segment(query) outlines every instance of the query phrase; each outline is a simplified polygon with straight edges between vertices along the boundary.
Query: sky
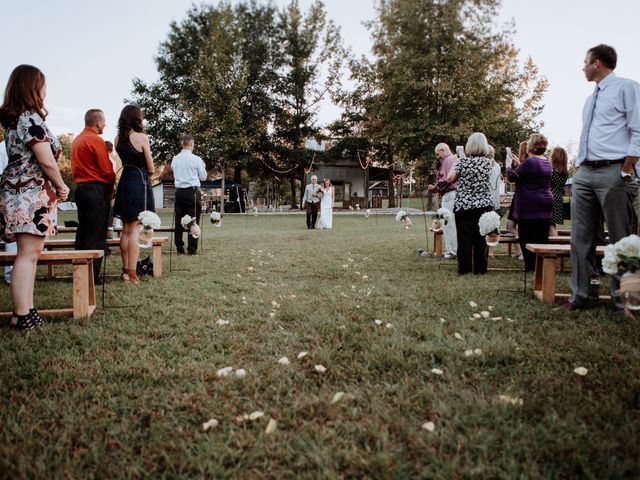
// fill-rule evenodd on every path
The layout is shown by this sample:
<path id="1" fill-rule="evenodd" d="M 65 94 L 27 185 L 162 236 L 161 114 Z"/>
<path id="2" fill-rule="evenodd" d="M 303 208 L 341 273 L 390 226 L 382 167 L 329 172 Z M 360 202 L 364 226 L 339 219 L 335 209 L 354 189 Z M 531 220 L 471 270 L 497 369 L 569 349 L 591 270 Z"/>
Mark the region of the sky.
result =
<path id="1" fill-rule="evenodd" d="M 117 118 L 126 98 L 130 98 L 132 79 L 136 77 L 148 82 L 157 79 L 154 59 L 160 43 L 166 39 L 171 21 L 180 21 L 193 2 L 189 0 L 111 0 L 107 2 L 80 0 L 32 0 L 26 9 L 16 2 L 12 8 L 3 8 L 2 36 L 5 40 L 0 59 L 0 88 L 3 92 L 12 69 L 21 63 L 37 65 L 47 75 L 47 96 L 45 104 L 50 112 L 47 123 L 55 134 L 78 133 L 82 130 L 84 112 L 91 107 L 104 109 L 107 122 L 104 138 L 111 141 L 115 136 Z M 581 110 L 587 96 L 593 91 L 594 85 L 586 82 L 582 70 L 585 53 L 589 47 L 602 43 L 613 45 L 618 53 L 617 75 L 640 81 L 640 57 L 637 52 L 640 0 L 504 0 L 496 25 L 514 20 L 516 31 L 513 40 L 523 62 L 530 55 L 551 84 L 543 101 L 546 106 L 541 118 L 544 123 L 542 133 L 548 136 L 551 145 L 568 146 L 579 139 Z M 341 28 L 344 41 L 356 55 L 369 54 L 371 40 L 364 22 L 375 18 L 374 0 L 324 0 L 327 13 Z M 340 110 L 326 102 L 319 113 L 320 124 L 327 124 L 339 116 Z M 299 0 L 301 7 L 305 10 L 312 0 Z M 273 0 L 276 5 L 285 5 L 289 0 Z"/>

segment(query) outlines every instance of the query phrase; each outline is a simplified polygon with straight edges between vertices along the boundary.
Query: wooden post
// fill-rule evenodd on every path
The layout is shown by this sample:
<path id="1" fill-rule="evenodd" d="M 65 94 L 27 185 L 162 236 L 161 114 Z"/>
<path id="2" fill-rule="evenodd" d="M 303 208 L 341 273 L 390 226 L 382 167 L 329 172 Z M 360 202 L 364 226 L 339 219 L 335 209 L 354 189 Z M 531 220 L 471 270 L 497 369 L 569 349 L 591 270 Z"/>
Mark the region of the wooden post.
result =
<path id="1" fill-rule="evenodd" d="M 89 285 L 93 285 L 93 274 L 92 261 L 81 263 L 73 263 L 73 319 L 79 319 L 89 317 L 89 297 L 91 289 Z"/>
<path id="2" fill-rule="evenodd" d="M 434 256 L 439 257 L 443 256 L 442 249 L 443 251 L 443 232 L 441 231 L 434 231 Z"/>
<path id="3" fill-rule="evenodd" d="M 153 245 L 152 248 L 153 275 L 154 279 L 155 278 L 161 277 L 163 273 L 162 268 L 162 249 L 161 245 Z"/>

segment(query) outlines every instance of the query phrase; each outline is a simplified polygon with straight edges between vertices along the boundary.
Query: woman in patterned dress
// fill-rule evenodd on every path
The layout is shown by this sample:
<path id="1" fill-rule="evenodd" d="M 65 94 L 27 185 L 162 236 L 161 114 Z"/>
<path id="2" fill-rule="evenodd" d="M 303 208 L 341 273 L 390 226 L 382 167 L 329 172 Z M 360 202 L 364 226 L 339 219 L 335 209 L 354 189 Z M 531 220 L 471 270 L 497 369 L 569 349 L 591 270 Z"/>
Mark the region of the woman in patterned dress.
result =
<path id="1" fill-rule="evenodd" d="M 493 202 L 490 191 L 490 175 L 494 160 L 488 158 L 489 146 L 484 133 L 476 132 L 469 137 L 465 147 L 465 156 L 456 163 L 447 179 L 449 183 L 457 182 L 456 196 L 454 206 L 455 219 L 458 236 L 458 273 L 462 275 L 473 271 L 474 275 L 487 273 L 487 261 L 488 249 L 484 236 L 480 234 L 478 222 L 481 215 L 486 212 L 493 210 Z"/>
<path id="2" fill-rule="evenodd" d="M 5 130 L 6 145 L 9 161 L 0 179 L 0 237 L 7 242 L 16 241 L 18 247 L 11 280 L 11 290 L 14 308 L 10 326 L 20 329 L 33 329 L 44 323 L 34 307 L 33 296 L 37 261 L 43 249 L 45 236 L 55 234 L 57 202 L 67 200 L 69 189 L 61 177 L 57 162 L 61 152 L 61 146 L 57 139 L 49 130 L 45 123 L 47 112 L 44 106 L 46 91 L 45 75 L 37 68 L 29 65 L 20 65 L 14 69 L 9 78 L 0 112 L 0 122 Z"/>
<path id="3" fill-rule="evenodd" d="M 552 170 L 551 181 L 551 188 L 553 196 L 553 210 L 549 233 L 550 236 L 557 236 L 557 224 L 564 224 L 564 189 L 568 176 L 568 167 L 567 169 L 568 157 L 567 153 L 562 147 L 556 147 L 552 150 L 551 157 Z"/>

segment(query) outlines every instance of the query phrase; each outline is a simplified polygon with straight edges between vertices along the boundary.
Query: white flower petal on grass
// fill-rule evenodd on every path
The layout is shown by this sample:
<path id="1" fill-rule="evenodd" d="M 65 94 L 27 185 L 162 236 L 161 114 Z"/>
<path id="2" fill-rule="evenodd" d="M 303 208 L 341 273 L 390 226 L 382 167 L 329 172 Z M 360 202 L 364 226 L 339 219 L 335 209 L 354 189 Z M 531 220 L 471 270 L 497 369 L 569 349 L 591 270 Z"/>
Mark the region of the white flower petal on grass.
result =
<path id="1" fill-rule="evenodd" d="M 306 351 L 302 351 L 298 353 L 297 358 L 297 359 L 301 359 L 307 356 L 308 354 L 308 352 Z"/>
<path id="2" fill-rule="evenodd" d="M 469 305 L 473 308 L 476 308 L 478 306 L 476 302 L 472 301 L 469 301 Z"/>
<path id="3" fill-rule="evenodd" d="M 277 430 L 277 423 L 278 423 L 275 419 L 271 418 L 269 421 L 267 426 L 265 430 L 265 434 L 269 435 L 273 433 Z"/>
<path id="4" fill-rule="evenodd" d="M 237 369 L 235 372 L 235 374 L 236 378 L 240 379 L 244 379 L 246 376 L 246 370 L 244 369 Z"/>
<path id="5" fill-rule="evenodd" d="M 364 274 L 366 275 L 362 275 L 362 279 L 364 280 L 368 280 L 368 275 Z"/>
<path id="6" fill-rule="evenodd" d="M 515 321 L 508 317 L 506 317 L 506 320 L 511 323 L 514 323 Z"/>
<path id="7" fill-rule="evenodd" d="M 432 370 L 431 368 L 431 373 L 438 375 L 442 375 L 444 373 L 443 370 L 437 368 L 433 368 Z"/>
<path id="8" fill-rule="evenodd" d="M 439 319 L 440 323 L 445 323 L 446 321 L 444 318 L 440 317 Z"/>
<path id="9" fill-rule="evenodd" d="M 435 425 L 433 422 L 429 421 L 424 423 L 423 423 L 421 427 L 422 429 L 430 432 L 434 432 L 435 430 Z"/>
<path id="10" fill-rule="evenodd" d="M 217 376 L 220 377 L 226 377 L 233 371 L 233 367 L 223 367 L 217 371 Z"/>
<path id="11" fill-rule="evenodd" d="M 348 265 L 347 264 L 343 264 L 342 267 L 344 268 L 348 268 Z"/>
<path id="12" fill-rule="evenodd" d="M 474 313 L 473 315 L 473 319 L 480 319 L 481 317 L 481 315 L 477 313 Z"/>
<path id="13" fill-rule="evenodd" d="M 488 305 L 487 310 L 492 311 L 493 311 L 494 307 L 492 305 Z"/>
<path id="14" fill-rule="evenodd" d="M 269 314 L 270 319 L 271 318 L 275 318 L 276 314 L 276 312 L 275 311 L 271 311 Z"/>
<path id="15" fill-rule="evenodd" d="M 584 367 L 578 367 L 574 369 L 574 373 L 581 376 L 585 376 L 588 372 L 588 370 Z"/>
<path id="16" fill-rule="evenodd" d="M 249 419 L 250 421 L 254 421 L 259 419 L 263 417 L 265 415 L 263 411 L 254 411 L 249 415 Z"/>
<path id="17" fill-rule="evenodd" d="M 228 325 L 230 322 L 226 320 L 220 319 L 218 319 L 216 323 L 218 324 L 216 325 Z"/>
<path id="18" fill-rule="evenodd" d="M 345 393 L 341 391 L 340 391 L 335 394 L 334 395 L 331 401 L 332 404 L 336 403 L 342 399 L 344 397 Z"/>
<path id="19" fill-rule="evenodd" d="M 271 305 L 275 308 L 280 308 L 280 304 L 274 300 L 271 303 Z"/>
<path id="20" fill-rule="evenodd" d="M 247 271 L 253 271 L 254 269 L 253 267 L 249 266 L 248 268 L 247 266 Z"/>
<path id="21" fill-rule="evenodd" d="M 483 318 L 489 318 L 490 316 L 490 312 L 488 311 L 481 311 L 480 314 Z"/>
<path id="22" fill-rule="evenodd" d="M 509 404 L 522 406 L 523 404 L 523 399 L 519 397 L 512 397 L 508 395 L 499 395 L 499 400 L 504 403 L 508 403 Z"/>
<path id="23" fill-rule="evenodd" d="M 503 317 L 497 316 L 499 317 L 492 317 L 491 320 L 493 321 L 497 321 L 502 320 Z"/>
<path id="24" fill-rule="evenodd" d="M 455 338 L 459 340 L 463 340 L 463 336 L 460 333 L 456 332 L 455 331 L 454 336 Z"/>
<path id="25" fill-rule="evenodd" d="M 385 326 L 387 327 L 385 328 L 391 329 L 393 328 L 393 324 L 388 322 Z"/>
<path id="26" fill-rule="evenodd" d="M 204 431 L 206 431 L 212 428 L 214 428 L 218 426 L 219 424 L 218 420 L 214 419 L 211 419 L 201 425 Z"/>
<path id="27" fill-rule="evenodd" d="M 465 355 L 466 356 L 470 356 L 474 354 L 473 350 L 469 349 L 464 351 Z"/>
<path id="28" fill-rule="evenodd" d="M 482 355 L 482 350 L 478 348 L 477 348 L 473 350 L 473 353 L 476 355 Z"/>
<path id="29" fill-rule="evenodd" d="M 381 320 L 377 319 L 373 321 L 375 322 L 374 323 L 379 326 L 382 325 L 383 322 Z"/>
<path id="30" fill-rule="evenodd" d="M 323 374 L 325 373 L 327 369 L 323 365 L 319 364 L 314 366 L 315 371 L 316 371 L 321 374 Z"/>
<path id="31" fill-rule="evenodd" d="M 289 365 L 290 363 L 288 357 L 284 356 L 285 357 L 281 357 L 278 361 L 279 364 L 284 365 Z"/>

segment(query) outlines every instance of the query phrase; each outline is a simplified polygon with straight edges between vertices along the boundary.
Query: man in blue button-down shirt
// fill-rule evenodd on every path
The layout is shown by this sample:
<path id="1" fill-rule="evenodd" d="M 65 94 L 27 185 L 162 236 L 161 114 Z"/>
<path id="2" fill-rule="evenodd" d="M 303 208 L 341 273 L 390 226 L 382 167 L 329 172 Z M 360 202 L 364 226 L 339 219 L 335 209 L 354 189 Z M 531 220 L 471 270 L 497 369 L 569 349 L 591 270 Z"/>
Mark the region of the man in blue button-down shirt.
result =
<path id="1" fill-rule="evenodd" d="M 637 190 L 638 181 L 633 167 L 640 156 L 640 85 L 634 81 L 618 77 L 613 72 L 617 62 L 617 54 L 611 46 L 599 45 L 587 51 L 583 70 L 588 81 L 597 83 L 595 91 L 587 100 L 583 112 L 583 122 L 578 157 L 576 163 L 577 171 L 573 178 L 571 210 L 572 227 L 571 250 L 572 271 L 571 282 L 572 295 L 569 303 L 563 306 L 568 309 L 583 308 L 589 295 L 590 278 L 593 272 L 597 232 L 601 227 L 603 217 L 609 231 L 609 240 L 613 243 L 630 234 L 632 219 L 631 194 Z M 628 317 L 632 316 L 613 295 L 619 284 L 619 279 L 616 275 L 612 278 L 612 297 L 615 307 Z"/>

